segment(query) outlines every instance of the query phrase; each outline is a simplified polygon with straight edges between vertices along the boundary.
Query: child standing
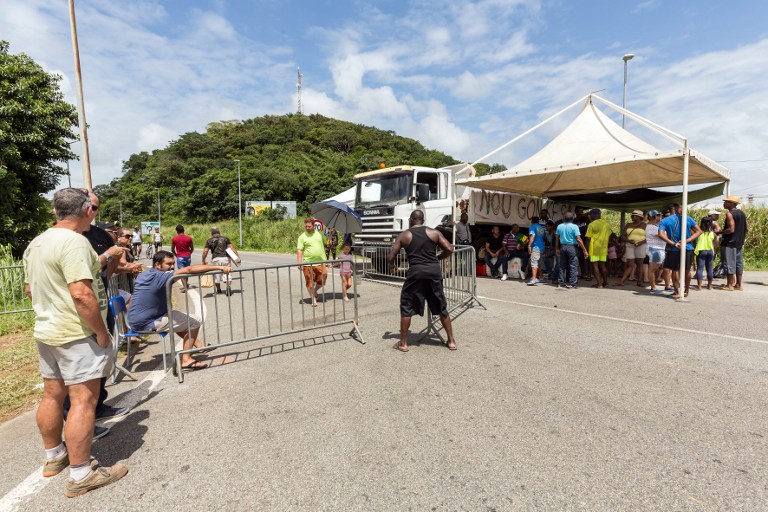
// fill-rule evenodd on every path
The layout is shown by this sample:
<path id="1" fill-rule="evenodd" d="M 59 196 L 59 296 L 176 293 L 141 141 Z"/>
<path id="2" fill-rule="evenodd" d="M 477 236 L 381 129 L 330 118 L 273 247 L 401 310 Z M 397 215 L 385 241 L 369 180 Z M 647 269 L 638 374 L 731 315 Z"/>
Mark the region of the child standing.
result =
<path id="1" fill-rule="evenodd" d="M 354 257 L 351 253 L 351 244 L 345 241 L 343 244 L 342 252 L 337 258 L 343 261 L 340 264 L 340 273 L 342 284 L 342 293 L 344 301 L 349 301 L 347 290 L 352 287 L 352 278 L 354 262 Z"/>
<path id="2" fill-rule="evenodd" d="M 608 261 L 608 275 L 612 277 L 617 275 L 617 265 L 618 253 L 617 255 L 618 238 L 615 233 L 611 233 L 609 237 L 609 241 L 607 257 Z"/>
<path id="3" fill-rule="evenodd" d="M 696 246 L 694 252 L 696 258 L 697 268 L 696 272 L 697 286 L 697 291 L 702 289 L 703 276 L 705 269 L 707 276 L 707 289 L 712 290 L 713 270 L 713 264 L 716 245 L 716 239 L 714 231 L 713 220 L 707 216 L 700 220 L 700 225 L 702 233 L 696 240 Z"/>

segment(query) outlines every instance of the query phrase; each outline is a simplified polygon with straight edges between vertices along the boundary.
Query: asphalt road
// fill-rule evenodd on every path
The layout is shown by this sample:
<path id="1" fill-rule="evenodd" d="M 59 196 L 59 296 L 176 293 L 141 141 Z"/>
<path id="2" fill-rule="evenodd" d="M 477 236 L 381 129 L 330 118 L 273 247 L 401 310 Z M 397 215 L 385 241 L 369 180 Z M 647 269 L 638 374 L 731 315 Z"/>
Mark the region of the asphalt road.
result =
<path id="1" fill-rule="evenodd" d="M 94 444 L 94 455 L 106 464 L 124 460 L 131 470 L 121 482 L 70 501 L 63 494 L 66 472 L 46 481 L 39 477 L 42 451 L 32 412 L 0 426 L 1 510 L 231 510 L 764 510 L 768 501 L 768 342 L 766 308 L 768 273 L 747 273 L 745 292 L 693 292 L 687 304 L 649 295 L 636 287 L 558 291 L 549 286 L 527 287 L 518 281 L 479 280 L 478 291 L 482 305 L 463 312 L 454 322 L 459 351 L 450 352 L 436 340 L 412 333 L 409 353 L 393 351 L 398 325 L 398 287 L 365 281 L 359 285 L 360 327 L 367 344 L 358 343 L 341 327 L 269 339 L 211 352 L 210 369 L 187 374 L 183 384 L 157 370 L 159 346 L 150 344 L 139 356 L 139 383 L 126 380 L 111 388 L 111 403 L 134 406 L 131 414 L 112 423 L 112 433 Z M 244 268 L 292 262 L 286 255 L 243 254 Z M 312 309 L 292 298 L 272 299 L 297 311 Z M 413 331 L 425 329 L 425 320 L 414 319 Z M 247 304 L 250 296 L 244 293 L 230 302 Z M 341 301 L 329 295 L 326 309 Z M 263 321 L 262 312 L 244 322 Z M 233 336 L 247 334 L 248 326 L 241 327 Z M 248 290 L 247 280 L 234 284 Z"/>

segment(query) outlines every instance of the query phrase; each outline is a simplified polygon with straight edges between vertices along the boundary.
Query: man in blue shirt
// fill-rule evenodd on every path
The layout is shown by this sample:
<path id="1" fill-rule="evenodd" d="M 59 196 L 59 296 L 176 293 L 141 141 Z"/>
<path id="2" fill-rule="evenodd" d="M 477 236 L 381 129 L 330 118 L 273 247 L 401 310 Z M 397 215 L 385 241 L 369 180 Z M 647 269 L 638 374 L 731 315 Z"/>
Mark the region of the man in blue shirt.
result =
<path id="1" fill-rule="evenodd" d="M 672 270 L 672 279 L 674 290 L 672 298 L 681 299 L 680 288 L 680 253 L 683 225 L 682 206 L 673 202 L 665 209 L 671 214 L 658 224 L 658 236 L 672 247 L 664 262 L 664 268 Z M 685 225 L 686 229 L 685 240 L 686 245 L 685 266 L 685 279 L 684 296 L 688 297 L 691 277 L 691 269 L 694 246 L 692 242 L 701 234 L 701 229 L 691 217 L 686 215 Z"/>
<path id="2" fill-rule="evenodd" d="M 575 217 L 573 212 L 568 211 L 564 213 L 564 221 L 556 228 L 555 237 L 556 257 L 560 258 L 560 274 L 557 288 L 578 288 L 578 280 L 579 264 L 578 255 L 576 247 L 580 247 L 586 259 L 588 256 L 588 252 L 581 238 L 579 227 L 573 223 Z M 565 279 L 567 270 L 570 272 L 570 283 L 566 286 Z"/>
<path id="3" fill-rule="evenodd" d="M 133 329 L 141 331 L 163 331 L 168 329 L 169 321 L 172 322 L 172 330 L 183 339 L 183 350 L 191 349 L 197 342 L 197 336 L 201 325 L 199 321 L 179 311 L 172 311 L 169 316 L 166 295 L 166 283 L 175 275 L 202 273 L 210 271 L 219 270 L 226 274 L 231 273 L 231 267 L 205 264 L 188 266 L 174 271 L 175 259 L 171 252 L 160 250 L 153 257 L 153 268 L 138 275 L 135 281 L 133 298 L 128 311 L 128 321 Z M 196 370 L 206 368 L 208 365 L 196 360 L 188 353 L 184 353 L 182 357 L 181 365 L 183 370 Z"/>
<path id="4" fill-rule="evenodd" d="M 538 217 L 534 216 L 531 220 L 531 226 L 529 230 L 528 253 L 530 254 L 531 274 L 531 280 L 527 283 L 530 287 L 536 285 L 539 281 L 537 278 L 541 257 L 545 251 L 545 235 L 546 231 L 545 226 L 541 225 Z"/>

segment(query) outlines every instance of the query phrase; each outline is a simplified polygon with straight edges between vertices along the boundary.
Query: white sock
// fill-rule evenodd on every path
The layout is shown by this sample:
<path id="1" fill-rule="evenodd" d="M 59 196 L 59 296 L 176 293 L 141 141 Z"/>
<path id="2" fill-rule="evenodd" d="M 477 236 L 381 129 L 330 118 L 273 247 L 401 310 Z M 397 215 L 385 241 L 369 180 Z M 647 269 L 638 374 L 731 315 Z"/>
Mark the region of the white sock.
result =
<path id="1" fill-rule="evenodd" d="M 61 456 L 68 451 L 67 450 L 63 442 L 54 448 L 50 449 L 45 449 L 46 459 L 49 460 L 57 458 Z"/>
<path id="2" fill-rule="evenodd" d="M 91 471 L 91 467 L 90 460 L 89 460 L 77 466 L 70 466 L 70 477 L 76 482 L 82 481 L 84 479 L 89 475 Z"/>

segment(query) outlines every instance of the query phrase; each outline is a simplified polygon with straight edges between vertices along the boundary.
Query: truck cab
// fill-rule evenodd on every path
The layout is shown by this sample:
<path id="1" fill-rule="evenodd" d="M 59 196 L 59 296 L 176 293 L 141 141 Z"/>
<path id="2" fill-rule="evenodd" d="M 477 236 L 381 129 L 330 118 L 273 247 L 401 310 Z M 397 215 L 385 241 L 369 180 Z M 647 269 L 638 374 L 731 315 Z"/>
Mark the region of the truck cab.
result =
<path id="1" fill-rule="evenodd" d="M 363 231 L 354 235 L 353 240 L 357 246 L 390 244 L 400 232 L 408 228 L 408 220 L 412 211 L 418 208 L 424 211 L 426 226 L 436 228 L 448 217 L 452 215 L 455 181 L 459 173 L 463 177 L 470 174 L 466 163 L 437 169 L 426 167 L 403 165 L 379 169 L 358 174 L 354 178 L 356 185 L 355 209 L 362 219 Z"/>

